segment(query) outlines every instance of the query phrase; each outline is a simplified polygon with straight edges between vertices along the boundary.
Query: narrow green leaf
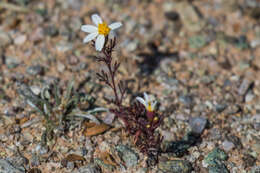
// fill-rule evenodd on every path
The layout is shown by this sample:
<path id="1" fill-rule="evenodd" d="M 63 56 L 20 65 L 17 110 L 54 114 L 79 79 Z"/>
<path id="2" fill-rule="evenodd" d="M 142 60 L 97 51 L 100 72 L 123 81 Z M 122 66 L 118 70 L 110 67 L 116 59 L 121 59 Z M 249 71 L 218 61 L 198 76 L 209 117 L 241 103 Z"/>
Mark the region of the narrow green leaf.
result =
<path id="1" fill-rule="evenodd" d="M 55 103 L 56 107 L 58 105 L 60 105 L 61 101 L 60 94 L 60 90 L 57 84 L 54 84 L 54 91 Z"/>
<path id="2" fill-rule="evenodd" d="M 69 100 L 69 99 L 71 96 L 73 90 L 74 82 L 73 80 L 69 82 L 66 92 L 65 99 L 68 100 Z"/>

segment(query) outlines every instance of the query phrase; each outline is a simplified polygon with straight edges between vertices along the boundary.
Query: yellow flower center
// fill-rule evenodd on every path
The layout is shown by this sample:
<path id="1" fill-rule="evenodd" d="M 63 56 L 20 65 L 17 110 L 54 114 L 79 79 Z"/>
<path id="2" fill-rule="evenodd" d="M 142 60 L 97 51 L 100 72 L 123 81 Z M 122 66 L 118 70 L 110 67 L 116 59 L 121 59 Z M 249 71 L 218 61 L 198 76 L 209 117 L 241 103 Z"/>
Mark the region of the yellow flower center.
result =
<path id="1" fill-rule="evenodd" d="M 151 102 L 148 102 L 148 106 L 147 109 L 149 112 L 153 112 L 153 109 L 151 105 Z"/>
<path id="2" fill-rule="evenodd" d="M 100 23 L 102 24 L 98 24 L 98 33 L 101 35 L 107 36 L 109 34 L 110 30 L 110 29 L 106 23 Z"/>
<path id="3" fill-rule="evenodd" d="M 158 121 L 158 117 L 154 117 L 154 119 L 153 119 L 155 122 Z"/>
<path id="4" fill-rule="evenodd" d="M 148 124 L 148 125 L 145 126 L 148 128 L 152 127 Z"/>

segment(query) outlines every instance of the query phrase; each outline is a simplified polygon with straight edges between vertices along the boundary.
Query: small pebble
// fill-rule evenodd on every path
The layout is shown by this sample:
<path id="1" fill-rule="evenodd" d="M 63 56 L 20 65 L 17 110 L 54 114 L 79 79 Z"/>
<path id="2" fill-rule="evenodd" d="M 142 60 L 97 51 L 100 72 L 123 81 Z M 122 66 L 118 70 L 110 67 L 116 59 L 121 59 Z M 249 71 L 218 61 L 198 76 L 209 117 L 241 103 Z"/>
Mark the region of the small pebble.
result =
<path id="1" fill-rule="evenodd" d="M 66 68 L 64 64 L 60 62 L 58 62 L 57 65 L 57 70 L 62 73 L 65 69 Z"/>
<path id="2" fill-rule="evenodd" d="M 58 30 L 55 26 L 51 25 L 46 27 L 45 27 L 43 31 L 44 34 L 49 36 L 53 37 L 58 35 Z"/>
<path id="3" fill-rule="evenodd" d="M 192 100 L 193 101 L 191 96 L 187 95 L 184 95 L 179 97 L 179 101 L 183 103 L 184 105 L 189 106 L 192 104 Z"/>
<path id="4" fill-rule="evenodd" d="M 21 63 L 21 60 L 17 57 L 13 57 L 7 56 L 5 60 L 5 62 L 8 68 L 11 69 L 18 67 Z"/>
<path id="5" fill-rule="evenodd" d="M 74 169 L 75 165 L 74 162 L 68 162 L 66 166 L 68 170 L 69 169 L 71 170 Z"/>
<path id="6" fill-rule="evenodd" d="M 40 41 L 40 40 L 44 39 L 44 35 L 43 30 L 42 28 L 38 28 L 33 32 L 32 33 L 30 36 L 30 40 L 36 42 Z"/>
<path id="7" fill-rule="evenodd" d="M 255 130 L 260 131 L 260 122 L 255 122 L 257 123 L 253 123 L 253 126 Z"/>
<path id="8" fill-rule="evenodd" d="M 41 88 L 37 86 L 33 85 L 35 86 L 30 86 L 30 88 L 35 95 L 39 95 L 41 91 Z"/>
<path id="9" fill-rule="evenodd" d="M 252 145 L 252 150 L 259 154 L 260 154 L 260 143 L 257 143 Z"/>
<path id="10" fill-rule="evenodd" d="M 260 39 L 254 39 L 256 40 L 252 40 L 250 43 L 250 46 L 253 48 L 255 48 L 259 46 L 260 44 Z"/>
<path id="11" fill-rule="evenodd" d="M 251 102 L 254 98 L 255 96 L 252 91 L 250 91 L 246 94 L 245 99 L 245 101 L 246 103 Z"/>
<path id="12" fill-rule="evenodd" d="M 8 139 L 8 137 L 4 134 L 0 134 L 0 141 L 2 142 L 6 142 Z"/>
<path id="13" fill-rule="evenodd" d="M 173 133 L 167 130 L 163 130 L 161 131 L 161 135 L 162 135 L 164 140 L 169 141 L 171 141 L 175 139 L 175 137 Z"/>
<path id="14" fill-rule="evenodd" d="M 33 66 L 29 66 L 26 70 L 27 73 L 34 76 L 38 75 L 42 75 L 44 72 L 44 67 L 40 65 L 31 65 Z"/>
<path id="15" fill-rule="evenodd" d="M 158 166 L 160 170 L 164 171 L 162 172 L 173 173 L 190 173 L 192 171 L 192 167 L 191 163 L 185 160 L 171 160 L 169 161 L 163 161 L 159 162 Z"/>
<path id="16" fill-rule="evenodd" d="M 0 43 L 0 47 L 2 47 L 6 46 L 12 42 L 10 35 L 8 33 L 1 30 L 0 31 L 0 41 L 1 39 Z"/>
<path id="17" fill-rule="evenodd" d="M 218 104 L 215 106 L 215 110 L 219 113 L 220 113 L 226 109 L 227 107 L 227 105 L 225 104 Z"/>
<path id="18" fill-rule="evenodd" d="M 225 140 L 222 144 L 224 150 L 227 152 L 233 149 L 235 146 L 233 143 L 227 140 Z"/>
<path id="19" fill-rule="evenodd" d="M 21 35 L 19 36 L 14 39 L 14 43 L 17 45 L 21 45 L 25 43 L 24 42 L 27 40 L 27 36 L 25 35 Z"/>
<path id="20" fill-rule="evenodd" d="M 110 112 L 108 112 L 105 116 L 103 120 L 104 123 L 110 125 L 112 124 L 115 118 L 115 114 Z"/>
<path id="21" fill-rule="evenodd" d="M 249 88 L 252 83 L 248 80 L 246 79 L 244 79 L 239 87 L 238 92 L 239 95 L 245 95 Z"/>
<path id="22" fill-rule="evenodd" d="M 41 155 L 43 155 L 47 153 L 49 151 L 48 146 L 43 146 L 40 144 L 38 144 L 35 149 L 35 151 Z"/>
<path id="23" fill-rule="evenodd" d="M 76 10 L 80 10 L 82 6 L 83 1 L 79 0 L 68 0 L 68 4 L 72 7 L 72 9 Z"/>

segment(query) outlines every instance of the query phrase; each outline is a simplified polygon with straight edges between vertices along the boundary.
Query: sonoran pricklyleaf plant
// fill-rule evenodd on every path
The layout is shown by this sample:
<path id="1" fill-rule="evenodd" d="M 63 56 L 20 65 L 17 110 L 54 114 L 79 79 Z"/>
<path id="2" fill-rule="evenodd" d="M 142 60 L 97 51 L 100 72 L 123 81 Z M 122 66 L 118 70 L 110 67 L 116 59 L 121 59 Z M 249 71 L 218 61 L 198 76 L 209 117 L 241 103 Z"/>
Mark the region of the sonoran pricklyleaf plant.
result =
<path id="1" fill-rule="evenodd" d="M 140 97 L 135 98 L 137 101 L 133 103 L 128 106 L 122 105 L 123 101 L 126 91 L 126 83 L 123 81 L 119 81 L 115 78 L 121 63 L 113 59 L 112 53 L 116 45 L 116 38 L 109 39 L 109 35 L 110 31 L 118 28 L 123 25 L 119 22 L 108 25 L 102 21 L 102 20 L 96 13 L 91 16 L 93 22 L 97 26 L 89 25 L 82 25 L 81 30 L 90 34 L 85 37 L 83 42 L 86 43 L 92 41 L 92 46 L 98 51 L 102 53 L 102 55 L 95 58 L 100 63 L 104 63 L 108 70 L 101 70 L 101 72 L 97 74 L 98 78 L 108 86 L 111 88 L 114 94 L 114 98 L 109 102 L 114 103 L 115 107 L 111 108 L 110 111 L 114 113 L 119 118 L 123 121 L 126 129 L 130 134 L 134 136 L 134 144 L 139 147 L 141 151 L 148 155 L 148 164 L 153 164 L 157 163 L 159 154 L 161 153 L 160 145 L 162 141 L 162 138 L 160 134 L 156 132 L 156 130 L 162 122 L 163 116 L 158 113 L 155 108 L 157 103 L 151 95 L 144 94 L 144 99 Z M 97 36 L 97 38 L 94 42 L 94 40 Z"/>
<path id="2" fill-rule="evenodd" d="M 63 91 L 58 87 L 57 83 L 46 86 L 42 88 L 40 94 L 36 95 L 30 88 L 30 87 L 25 84 L 21 84 L 17 92 L 22 96 L 23 96 L 27 104 L 33 108 L 37 112 L 44 117 L 46 130 L 43 134 L 44 140 L 44 145 L 48 141 L 52 140 L 53 138 L 62 134 L 70 128 L 73 124 L 73 120 L 77 117 L 86 118 L 98 124 L 99 124 L 99 120 L 92 114 L 96 112 L 105 111 L 107 110 L 103 108 L 98 108 L 92 109 L 94 105 L 95 99 L 91 96 L 87 94 L 81 93 L 76 92 L 73 87 L 74 82 L 70 82 L 67 87 L 65 91 Z"/>

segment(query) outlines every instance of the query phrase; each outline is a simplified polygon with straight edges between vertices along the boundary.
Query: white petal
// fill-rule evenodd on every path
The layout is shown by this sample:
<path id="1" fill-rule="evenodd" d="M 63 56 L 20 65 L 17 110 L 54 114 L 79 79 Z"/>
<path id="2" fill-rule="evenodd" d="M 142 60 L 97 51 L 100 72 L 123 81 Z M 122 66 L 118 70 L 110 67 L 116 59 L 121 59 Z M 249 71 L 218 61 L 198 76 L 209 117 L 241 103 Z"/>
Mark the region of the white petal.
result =
<path id="1" fill-rule="evenodd" d="M 120 22 L 117 22 L 110 24 L 109 27 L 111 30 L 114 30 L 122 26 L 122 23 Z"/>
<path id="2" fill-rule="evenodd" d="M 99 15 L 95 14 L 94 13 L 91 17 L 94 24 L 98 26 L 98 24 L 101 24 L 102 22 L 102 20 Z"/>
<path id="3" fill-rule="evenodd" d="M 98 34 L 98 32 L 93 32 L 95 33 L 91 33 L 84 38 L 83 43 L 86 43 L 94 39 Z"/>
<path id="4" fill-rule="evenodd" d="M 105 39 L 104 35 L 99 35 L 96 40 L 95 45 L 95 47 L 97 51 L 101 51 L 102 50 L 104 45 Z"/>
<path id="5" fill-rule="evenodd" d="M 145 91 L 144 93 L 144 97 L 146 102 L 150 101 L 149 100 L 149 97 Z"/>
<path id="6" fill-rule="evenodd" d="M 81 28 L 82 31 L 89 33 L 97 32 L 98 30 L 99 29 L 95 26 L 91 25 L 82 25 Z"/>
<path id="7" fill-rule="evenodd" d="M 136 97 L 136 101 L 137 100 L 146 107 L 147 105 L 147 104 L 144 99 L 140 97 Z"/>

